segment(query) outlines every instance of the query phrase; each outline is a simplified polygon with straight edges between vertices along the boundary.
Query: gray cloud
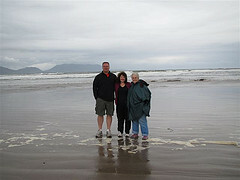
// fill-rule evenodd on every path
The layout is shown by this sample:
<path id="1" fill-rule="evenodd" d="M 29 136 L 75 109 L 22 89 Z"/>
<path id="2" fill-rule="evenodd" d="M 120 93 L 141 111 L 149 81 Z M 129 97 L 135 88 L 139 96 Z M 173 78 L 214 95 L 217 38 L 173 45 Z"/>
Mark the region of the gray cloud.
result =
<path id="1" fill-rule="evenodd" d="M 6 0 L 2 2 L 1 23 L 2 27 L 1 32 L 2 41 L 1 46 L 1 65 L 12 68 L 17 68 L 34 65 L 45 69 L 55 64 L 68 63 L 101 63 L 102 60 L 109 60 L 115 69 L 127 68 L 142 69 L 146 68 L 150 69 L 175 68 L 239 67 L 239 1 L 233 1 L 126 1 L 64 1 L 58 0 L 44 1 L 28 0 L 19 2 L 19 1 Z M 16 59 L 19 61 L 8 61 L 11 59 Z"/>

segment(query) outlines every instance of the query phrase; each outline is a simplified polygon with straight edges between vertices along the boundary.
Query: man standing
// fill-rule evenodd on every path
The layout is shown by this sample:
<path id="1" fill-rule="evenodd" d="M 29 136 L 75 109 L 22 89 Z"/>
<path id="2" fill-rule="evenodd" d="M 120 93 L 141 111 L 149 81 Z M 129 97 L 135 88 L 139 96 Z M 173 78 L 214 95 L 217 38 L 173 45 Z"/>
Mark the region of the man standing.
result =
<path id="1" fill-rule="evenodd" d="M 95 110 L 97 115 L 98 115 L 97 119 L 98 123 L 98 130 L 96 136 L 96 138 L 101 138 L 102 136 L 102 127 L 104 119 L 104 115 L 106 114 L 107 115 L 106 119 L 107 129 L 106 135 L 109 139 L 110 138 L 112 137 L 110 129 L 111 128 L 113 112 L 114 112 L 114 90 L 116 78 L 116 75 L 112 73 L 109 71 L 110 67 L 109 62 L 104 62 L 103 61 L 102 66 L 103 71 L 95 77 L 95 78 L 93 82 L 93 93 L 96 100 L 96 105 Z"/>

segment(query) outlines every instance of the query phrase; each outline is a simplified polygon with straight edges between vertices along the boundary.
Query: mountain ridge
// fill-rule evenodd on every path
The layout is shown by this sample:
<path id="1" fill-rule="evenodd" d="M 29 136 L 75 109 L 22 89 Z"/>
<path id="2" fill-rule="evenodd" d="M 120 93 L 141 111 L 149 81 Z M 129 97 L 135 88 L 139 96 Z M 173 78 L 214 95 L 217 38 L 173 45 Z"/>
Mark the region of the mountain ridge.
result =
<path id="1" fill-rule="evenodd" d="M 95 72 L 101 70 L 101 66 L 96 64 L 60 64 L 62 65 L 57 65 L 50 69 L 44 72 L 50 73 L 54 73 L 58 72 L 65 73 L 69 73 L 86 72 Z"/>
<path id="2" fill-rule="evenodd" d="M 50 69 L 45 71 L 43 71 L 40 69 L 36 67 L 27 67 L 16 70 L 12 70 L 12 69 L 1 66 L 0 67 L 0 75 L 12 75 L 17 74 L 15 75 L 25 74 L 29 74 L 48 73 L 73 73 L 92 72 L 98 72 L 101 70 L 101 66 L 96 64 L 59 64 L 61 65 L 57 65 Z"/>

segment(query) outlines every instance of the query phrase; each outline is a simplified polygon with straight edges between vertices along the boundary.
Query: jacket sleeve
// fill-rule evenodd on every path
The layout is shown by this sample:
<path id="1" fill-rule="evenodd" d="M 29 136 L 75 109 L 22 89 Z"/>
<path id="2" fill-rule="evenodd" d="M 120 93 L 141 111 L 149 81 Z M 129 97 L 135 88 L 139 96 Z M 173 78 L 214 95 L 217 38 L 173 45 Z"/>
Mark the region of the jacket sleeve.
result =
<path id="1" fill-rule="evenodd" d="M 145 116 L 150 116 L 150 110 L 151 106 L 150 108 L 151 104 L 150 106 L 151 100 L 151 92 L 148 88 L 148 87 L 145 86 L 146 89 L 145 94 L 146 92 L 146 97 L 147 97 L 145 101 L 144 102 L 143 112 L 147 115 Z"/>
<path id="2" fill-rule="evenodd" d="M 151 94 L 150 89 L 149 91 L 148 87 L 144 86 L 144 87 L 140 89 L 142 89 L 142 93 L 143 97 L 142 95 L 143 107 L 143 111 L 146 116 L 150 116 L 150 108 Z"/>
<path id="3" fill-rule="evenodd" d="M 140 100 L 141 101 L 145 103 L 151 102 L 150 101 L 151 97 L 151 93 L 149 89 L 144 85 L 144 86 L 139 88 L 139 91 L 137 91 L 137 95 Z"/>
<path id="4" fill-rule="evenodd" d="M 115 104 L 117 104 L 118 92 L 119 84 L 117 83 L 115 83 Z"/>
<path id="5" fill-rule="evenodd" d="M 99 98 L 98 97 L 98 81 L 96 76 L 93 82 L 93 94 L 95 99 Z"/>
<path id="6" fill-rule="evenodd" d="M 145 100 L 142 101 L 147 102 L 145 101 L 150 102 L 151 98 L 151 93 L 148 87 L 145 86 L 144 89 L 145 89 L 144 92 Z"/>

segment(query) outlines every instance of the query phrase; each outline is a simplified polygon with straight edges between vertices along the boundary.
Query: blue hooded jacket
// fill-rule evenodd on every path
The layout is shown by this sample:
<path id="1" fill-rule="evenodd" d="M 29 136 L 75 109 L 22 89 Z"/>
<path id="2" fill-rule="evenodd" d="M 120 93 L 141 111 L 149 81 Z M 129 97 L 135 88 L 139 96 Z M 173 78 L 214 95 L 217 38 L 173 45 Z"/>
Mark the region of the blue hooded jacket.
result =
<path id="1" fill-rule="evenodd" d="M 137 121 L 138 120 L 145 114 L 146 116 L 150 116 L 150 109 L 151 93 L 147 86 L 149 85 L 145 82 L 146 81 L 140 80 L 135 84 L 133 82 L 130 88 L 129 87 L 127 102 L 128 109 L 129 115 L 129 120 L 133 121 Z"/>

